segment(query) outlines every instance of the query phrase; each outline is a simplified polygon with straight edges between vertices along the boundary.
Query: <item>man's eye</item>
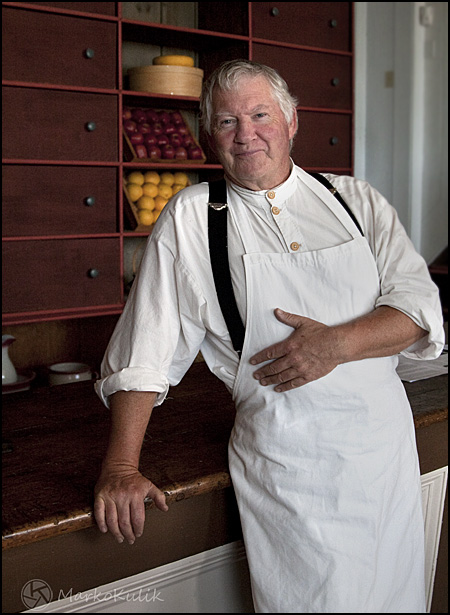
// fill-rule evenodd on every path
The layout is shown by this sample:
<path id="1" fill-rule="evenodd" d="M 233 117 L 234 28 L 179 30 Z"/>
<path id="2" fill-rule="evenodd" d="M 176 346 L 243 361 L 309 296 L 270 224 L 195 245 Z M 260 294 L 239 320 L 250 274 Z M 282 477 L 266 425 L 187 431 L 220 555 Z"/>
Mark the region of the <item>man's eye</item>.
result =
<path id="1" fill-rule="evenodd" d="M 258 119 L 259 119 L 263 118 L 267 116 L 267 113 L 261 112 L 262 113 L 258 113 L 254 116 Z"/>

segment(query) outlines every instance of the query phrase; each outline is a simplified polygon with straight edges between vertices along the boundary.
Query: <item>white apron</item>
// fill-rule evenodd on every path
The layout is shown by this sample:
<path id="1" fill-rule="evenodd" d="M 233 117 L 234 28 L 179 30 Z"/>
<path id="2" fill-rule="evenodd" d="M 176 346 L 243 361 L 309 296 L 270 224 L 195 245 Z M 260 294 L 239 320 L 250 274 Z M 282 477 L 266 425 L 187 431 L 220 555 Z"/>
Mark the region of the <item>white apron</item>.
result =
<path id="1" fill-rule="evenodd" d="M 397 358 L 377 358 L 340 365 L 326 377 L 285 393 L 274 393 L 273 386 L 263 387 L 252 376 L 257 367 L 249 365 L 249 358 L 258 351 L 289 336 L 293 329 L 277 321 L 272 311 L 277 307 L 333 326 L 372 311 L 379 292 L 378 272 L 368 244 L 339 203 L 332 209 L 354 238 L 345 244 L 309 253 L 260 254 L 244 207 L 230 209 L 240 231 L 246 253 L 244 257 L 247 289 L 247 315 L 245 343 L 234 389 L 237 414 L 229 446 L 230 471 L 238 503 L 249 564 L 256 612 L 285 613 L 425 613 L 423 525 L 419 470 L 412 414 L 403 386 L 395 371 Z"/>

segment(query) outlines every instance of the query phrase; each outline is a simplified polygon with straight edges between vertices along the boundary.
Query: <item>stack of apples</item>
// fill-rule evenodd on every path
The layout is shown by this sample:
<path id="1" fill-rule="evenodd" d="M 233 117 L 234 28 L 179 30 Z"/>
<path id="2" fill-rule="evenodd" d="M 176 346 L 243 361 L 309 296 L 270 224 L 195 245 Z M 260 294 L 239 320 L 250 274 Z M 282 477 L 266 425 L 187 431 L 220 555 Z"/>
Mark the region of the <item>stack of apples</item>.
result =
<path id="1" fill-rule="evenodd" d="M 200 161 L 204 159 L 203 151 L 191 134 L 180 112 L 176 111 L 123 107 L 123 128 L 134 149 L 137 158 L 157 161 L 161 160 L 179 162 Z"/>
<path id="2" fill-rule="evenodd" d="M 155 223 L 164 207 L 170 198 L 188 185 L 189 181 L 187 174 L 183 172 L 165 172 L 159 173 L 155 171 L 132 171 L 125 179 L 126 194 L 137 210 L 137 217 L 140 225 L 149 226 Z"/>

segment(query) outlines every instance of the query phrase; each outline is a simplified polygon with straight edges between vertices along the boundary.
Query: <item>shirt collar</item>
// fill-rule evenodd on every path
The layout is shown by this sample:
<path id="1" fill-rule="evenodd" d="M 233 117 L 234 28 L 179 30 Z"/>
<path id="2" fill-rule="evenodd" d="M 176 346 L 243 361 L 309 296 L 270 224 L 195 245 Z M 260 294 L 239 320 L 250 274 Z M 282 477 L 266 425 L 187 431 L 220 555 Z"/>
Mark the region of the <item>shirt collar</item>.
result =
<path id="1" fill-rule="evenodd" d="M 275 205 L 279 206 L 292 196 L 296 188 L 296 180 L 297 174 L 295 165 L 291 158 L 291 170 L 287 179 L 281 184 L 269 190 L 253 191 L 230 182 L 229 184 L 233 191 L 239 195 L 243 200 L 252 202 L 252 204 L 262 207 L 266 207 L 267 203 L 271 206 Z"/>

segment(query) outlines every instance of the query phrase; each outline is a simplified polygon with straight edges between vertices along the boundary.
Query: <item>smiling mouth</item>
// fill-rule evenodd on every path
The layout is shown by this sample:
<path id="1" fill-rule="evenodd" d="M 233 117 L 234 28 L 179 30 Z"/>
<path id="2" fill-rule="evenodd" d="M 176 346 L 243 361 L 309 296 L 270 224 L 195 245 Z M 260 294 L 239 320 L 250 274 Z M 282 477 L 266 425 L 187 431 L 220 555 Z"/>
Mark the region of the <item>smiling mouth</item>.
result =
<path id="1" fill-rule="evenodd" d="M 253 151 L 238 152 L 234 155 L 237 157 L 244 158 L 253 156 L 259 153 L 262 153 L 262 150 L 255 150 Z"/>

